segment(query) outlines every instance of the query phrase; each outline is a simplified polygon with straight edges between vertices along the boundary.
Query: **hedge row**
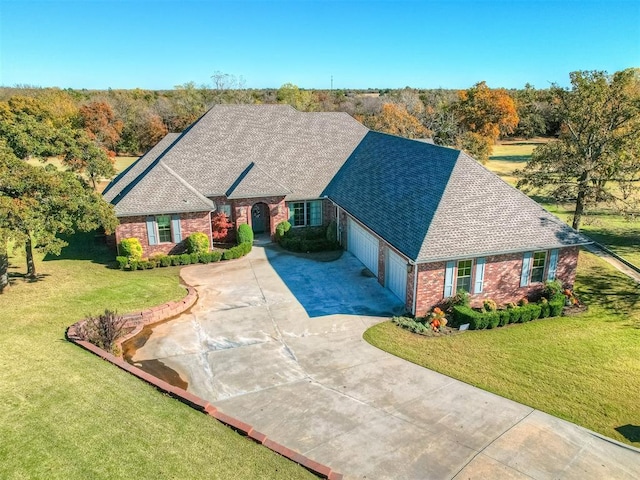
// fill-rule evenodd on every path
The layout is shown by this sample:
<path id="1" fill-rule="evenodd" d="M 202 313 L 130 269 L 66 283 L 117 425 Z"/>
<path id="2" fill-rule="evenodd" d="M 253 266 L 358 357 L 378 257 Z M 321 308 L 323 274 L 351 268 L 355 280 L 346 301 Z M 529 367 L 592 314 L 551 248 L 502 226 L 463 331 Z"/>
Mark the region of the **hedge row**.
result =
<path id="1" fill-rule="evenodd" d="M 118 266 L 121 270 L 141 270 L 152 269 L 158 267 L 181 266 L 200 263 L 206 264 L 223 260 L 227 260 L 239 258 L 247 254 L 252 250 L 252 243 L 243 243 L 222 252 L 218 251 L 186 253 L 178 255 L 168 255 L 160 254 L 152 256 L 147 259 L 136 260 L 123 256 L 117 256 L 116 259 Z"/>
<path id="2" fill-rule="evenodd" d="M 469 324 L 469 329 L 473 330 L 490 329 L 513 323 L 523 323 L 541 318 L 560 316 L 564 305 L 564 295 L 554 297 L 549 301 L 544 300 L 538 303 L 530 303 L 520 306 L 514 306 L 505 309 L 492 311 L 479 311 L 467 306 L 457 305 L 453 307 L 454 326 L 459 326 L 465 324 Z"/>

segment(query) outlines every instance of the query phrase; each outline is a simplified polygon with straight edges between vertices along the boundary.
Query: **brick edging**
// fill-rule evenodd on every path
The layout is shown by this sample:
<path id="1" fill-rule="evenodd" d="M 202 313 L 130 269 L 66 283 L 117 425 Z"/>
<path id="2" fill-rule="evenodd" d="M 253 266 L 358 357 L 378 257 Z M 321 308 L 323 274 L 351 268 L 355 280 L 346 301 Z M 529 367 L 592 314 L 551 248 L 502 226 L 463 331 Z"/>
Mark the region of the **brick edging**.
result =
<path id="1" fill-rule="evenodd" d="M 212 417 L 256 442 L 300 465 L 322 478 L 326 478 L 330 480 L 342 480 L 343 475 L 334 471 L 329 467 L 313 460 L 272 440 L 246 423 L 219 411 L 216 407 L 205 400 L 181 388 L 172 385 L 148 373 L 118 357 L 84 340 L 80 339 L 76 333 L 76 329 L 83 319 L 67 328 L 66 337 L 69 341 L 94 354 L 155 387 L 160 391 L 165 393 L 193 408 Z M 164 304 L 139 312 L 124 315 L 127 320 L 125 327 L 135 327 L 132 332 L 118 340 L 118 345 L 140 332 L 144 326 L 171 318 L 191 308 L 197 299 L 197 293 L 194 287 L 186 286 L 188 293 L 181 301 Z"/>
<path id="2" fill-rule="evenodd" d="M 183 285 L 187 291 L 187 295 L 180 300 L 166 303 L 144 310 L 122 315 L 125 320 L 124 328 L 134 328 L 131 332 L 119 338 L 116 342 L 116 346 L 121 350 L 122 343 L 139 334 L 145 326 L 167 320 L 183 313 L 189 309 L 196 303 L 198 296 L 197 292 L 195 288 L 187 285 Z M 67 338 L 75 343 L 82 340 L 77 334 L 77 329 L 85 320 L 81 320 L 68 327 L 66 334 Z"/>

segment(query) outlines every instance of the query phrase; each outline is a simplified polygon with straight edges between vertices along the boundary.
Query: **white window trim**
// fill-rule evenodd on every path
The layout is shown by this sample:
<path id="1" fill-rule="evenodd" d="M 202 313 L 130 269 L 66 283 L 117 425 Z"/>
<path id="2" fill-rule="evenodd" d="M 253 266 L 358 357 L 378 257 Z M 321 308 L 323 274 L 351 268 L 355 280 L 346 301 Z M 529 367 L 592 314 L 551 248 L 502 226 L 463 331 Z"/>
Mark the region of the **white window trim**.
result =
<path id="1" fill-rule="evenodd" d="M 173 238 L 172 219 L 171 215 L 155 215 L 154 218 L 154 226 L 156 231 L 157 245 L 165 244 L 169 244 L 173 243 Z M 159 224 L 158 219 L 160 217 L 165 217 L 169 218 L 169 241 L 161 241 L 160 236 Z"/>
<path id="2" fill-rule="evenodd" d="M 548 267 L 550 255 L 550 250 L 538 250 L 532 252 L 531 261 L 529 269 L 528 282 L 528 286 L 544 284 L 547 274 Z M 542 267 L 542 280 L 538 282 L 537 280 L 535 283 L 532 279 L 534 267 L 534 261 L 536 253 L 545 253 L 545 257 L 544 264 Z"/>
<path id="3" fill-rule="evenodd" d="M 291 219 L 292 213 L 292 209 L 291 205 L 298 203 L 303 203 L 304 206 L 303 215 L 304 224 L 300 225 L 294 225 L 291 221 L 291 227 L 294 228 L 314 227 L 318 227 L 323 225 L 323 203 L 322 199 L 318 199 L 314 200 L 308 200 L 292 201 L 287 203 L 287 207 L 289 211 L 289 219 Z M 320 206 L 320 223 L 316 225 L 307 224 L 307 218 L 309 206 L 310 202 L 319 202 Z"/>
<path id="4" fill-rule="evenodd" d="M 458 275 L 459 269 L 458 267 L 460 262 L 469 261 L 471 262 L 470 268 L 469 283 L 469 289 L 468 293 L 472 296 L 474 289 L 474 268 L 476 263 L 474 258 L 463 258 L 465 259 L 460 259 L 456 261 L 455 265 L 454 278 L 454 289 L 453 294 L 456 295 L 458 291 L 458 279 L 459 279 Z"/>

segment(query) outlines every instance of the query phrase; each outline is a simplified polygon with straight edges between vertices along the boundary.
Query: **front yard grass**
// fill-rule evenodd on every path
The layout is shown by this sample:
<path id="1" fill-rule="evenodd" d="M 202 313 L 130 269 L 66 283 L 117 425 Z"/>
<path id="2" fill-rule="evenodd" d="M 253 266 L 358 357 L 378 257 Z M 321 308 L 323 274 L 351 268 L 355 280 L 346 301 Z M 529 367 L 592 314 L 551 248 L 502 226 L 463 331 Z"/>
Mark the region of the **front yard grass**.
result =
<path id="1" fill-rule="evenodd" d="M 108 269 L 105 264 L 114 258 L 112 252 L 94 242 L 93 235 L 78 235 L 60 257 L 38 258 L 37 266 L 42 277 L 37 283 L 26 283 L 19 274 L 25 270 L 22 256 L 11 257 L 12 285 L 0 299 L 0 479 L 45 478 L 49 479 L 124 478 L 156 479 L 175 478 L 316 478 L 301 467 L 237 434 L 216 421 L 157 391 L 152 387 L 65 340 L 64 328 L 86 315 L 98 313 L 108 307 L 124 313 L 184 297 L 176 267 L 133 272 Z"/>
<path id="2" fill-rule="evenodd" d="M 620 441 L 640 447 L 640 441 L 631 442 L 615 429 L 629 424 L 637 426 L 640 418 L 640 373 L 640 287 L 602 260 L 587 252 L 581 252 L 575 291 L 589 307 L 589 311 L 581 316 L 539 320 L 491 330 L 467 332 L 459 335 L 428 338 L 411 333 L 386 321 L 365 331 L 364 338 L 374 346 L 417 364 L 588 428 Z"/>

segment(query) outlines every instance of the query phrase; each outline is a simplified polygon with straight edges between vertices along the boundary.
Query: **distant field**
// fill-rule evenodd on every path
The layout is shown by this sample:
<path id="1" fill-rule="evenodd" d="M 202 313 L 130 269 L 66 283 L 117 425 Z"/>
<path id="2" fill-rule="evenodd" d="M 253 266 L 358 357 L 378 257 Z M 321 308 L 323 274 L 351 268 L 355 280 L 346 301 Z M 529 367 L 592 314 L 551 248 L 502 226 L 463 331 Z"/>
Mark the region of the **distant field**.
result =
<path id="1" fill-rule="evenodd" d="M 606 206 L 602 206 L 584 217 L 581 230 L 599 243 L 604 245 L 634 264 L 640 266 L 640 220 L 630 221 Z M 549 140 L 543 139 L 533 139 L 521 141 L 507 141 L 495 146 L 493 154 L 485 166 L 512 185 L 516 185 L 517 179 L 513 174 L 514 170 L 523 168 L 529 159 L 535 147 Z M 540 198 L 535 198 L 543 207 L 571 225 L 574 205 L 560 204 Z"/>
<path id="2" fill-rule="evenodd" d="M 130 156 L 116 156 L 114 162 L 114 166 L 118 174 L 125 169 L 138 159 L 140 157 Z M 50 158 L 45 162 L 35 159 L 31 159 L 27 161 L 29 164 L 36 165 L 40 165 L 51 164 L 62 170 L 66 170 L 66 167 L 64 166 L 59 158 Z M 98 191 L 102 191 L 109 184 L 110 179 L 108 179 L 103 181 L 98 184 Z"/>

